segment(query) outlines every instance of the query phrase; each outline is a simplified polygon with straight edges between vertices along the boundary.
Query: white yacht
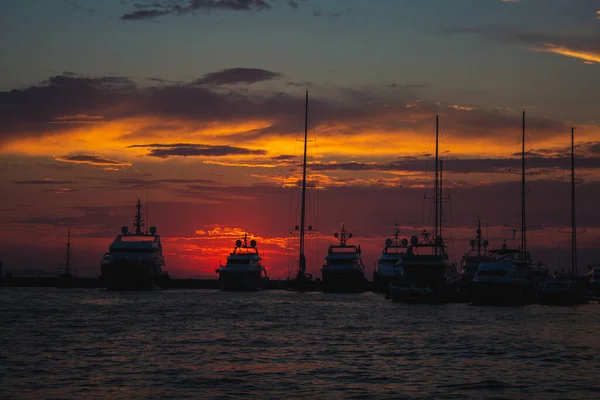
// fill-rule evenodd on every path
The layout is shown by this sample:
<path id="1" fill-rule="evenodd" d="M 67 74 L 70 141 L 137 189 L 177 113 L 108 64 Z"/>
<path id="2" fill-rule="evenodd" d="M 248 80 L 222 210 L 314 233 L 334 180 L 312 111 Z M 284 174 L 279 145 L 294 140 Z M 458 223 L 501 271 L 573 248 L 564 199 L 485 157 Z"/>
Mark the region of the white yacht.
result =
<path id="1" fill-rule="evenodd" d="M 400 233 L 396 225 L 394 239 L 387 238 L 382 253 L 377 261 L 376 268 L 373 274 L 373 279 L 375 290 L 383 293 L 387 292 L 390 283 L 395 275 L 402 273 L 402 259 L 408 248 L 408 240 L 405 238 L 400 241 Z"/>
<path id="2" fill-rule="evenodd" d="M 519 249 L 509 249 L 505 242 L 502 249 L 490 251 L 499 258 L 493 260 L 481 262 L 474 277 L 470 292 L 470 299 L 473 304 L 508 305 L 516 305 L 530 303 L 535 300 L 535 288 L 534 275 L 529 253 L 524 253 Z"/>
<path id="3" fill-rule="evenodd" d="M 156 234 L 156 228 L 152 226 L 148 232 L 142 232 L 143 225 L 140 200 L 138 198 L 136 215 L 134 225 L 135 233 L 130 233 L 126 225 L 122 227 L 121 232 L 109 246 L 109 251 L 104 254 L 101 263 L 101 274 L 107 289 L 112 290 L 142 290 L 153 289 L 164 284 L 167 275 L 163 268 L 166 264 L 159 235 Z"/>
<path id="4" fill-rule="evenodd" d="M 360 292 L 364 291 L 366 285 L 366 281 L 364 273 L 364 266 L 362 262 L 360 246 L 351 245 L 347 245 L 347 241 L 352 237 L 352 233 L 347 232 L 342 224 L 342 228 L 340 233 L 335 232 L 334 237 L 338 239 L 340 245 L 330 245 L 327 256 L 325 257 L 326 263 L 321 269 L 323 290 L 326 292 Z"/>
<path id="5" fill-rule="evenodd" d="M 219 274 L 219 283 L 221 290 L 238 291 L 252 291 L 266 288 L 268 281 L 267 273 L 265 268 L 261 263 L 261 258 L 258 251 L 256 240 L 251 240 L 249 246 L 247 242 L 247 234 L 244 234 L 243 241 L 238 239 L 235 244 L 235 248 L 227 258 L 226 266 L 220 265 L 215 272 Z"/>

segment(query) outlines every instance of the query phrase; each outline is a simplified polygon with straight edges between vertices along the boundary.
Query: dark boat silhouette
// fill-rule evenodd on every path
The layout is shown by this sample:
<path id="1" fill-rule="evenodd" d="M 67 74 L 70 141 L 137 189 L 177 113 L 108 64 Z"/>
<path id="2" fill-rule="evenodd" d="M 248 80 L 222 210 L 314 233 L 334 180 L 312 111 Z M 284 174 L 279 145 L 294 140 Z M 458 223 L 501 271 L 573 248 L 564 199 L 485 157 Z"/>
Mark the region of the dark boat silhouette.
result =
<path id="1" fill-rule="evenodd" d="M 254 291 L 268 288 L 268 278 L 265 267 L 261 263 L 262 259 L 259 253 L 256 240 L 252 239 L 248 245 L 247 233 L 244 233 L 243 241 L 238 239 L 235 244 L 234 250 L 229 254 L 225 265 L 220 265 L 215 272 L 219 274 L 219 286 L 221 290 L 228 291 Z"/>
<path id="2" fill-rule="evenodd" d="M 321 268 L 322 278 L 322 288 L 324 292 L 335 293 L 355 293 L 364 291 L 367 283 L 364 272 L 364 266 L 362 262 L 361 250 L 359 245 L 348 245 L 347 241 L 353 237 L 352 233 L 347 232 L 343 224 L 340 233 L 335 232 L 334 237 L 339 241 L 339 245 L 330 245 L 325 259 L 327 263 Z"/>
<path id="3" fill-rule="evenodd" d="M 134 233 L 130 233 L 126 226 L 122 227 L 121 232 L 109 246 L 109 251 L 104 254 L 101 263 L 101 270 L 103 282 L 108 290 L 145 290 L 154 289 L 168 281 L 167 274 L 163 269 L 165 263 L 160 236 L 156 234 L 156 228 L 152 226 L 148 232 L 142 232 L 143 225 L 140 200 L 138 198 L 137 207 L 137 212 L 134 223 Z"/>

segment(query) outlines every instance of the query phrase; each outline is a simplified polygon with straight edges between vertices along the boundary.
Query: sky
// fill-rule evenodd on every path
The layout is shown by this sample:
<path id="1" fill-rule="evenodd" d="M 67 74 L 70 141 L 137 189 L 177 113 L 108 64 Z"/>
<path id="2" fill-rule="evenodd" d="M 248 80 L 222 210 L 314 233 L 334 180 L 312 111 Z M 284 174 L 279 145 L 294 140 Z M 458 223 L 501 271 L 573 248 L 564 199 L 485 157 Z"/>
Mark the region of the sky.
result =
<path id="1" fill-rule="evenodd" d="M 510 227 L 520 224 L 520 160 L 522 111 L 526 112 L 528 244 L 533 259 L 554 269 L 570 267 L 570 153 L 571 127 L 575 127 L 579 273 L 587 271 L 586 265 L 600 261 L 600 219 L 595 200 L 600 194 L 600 0 L 117 0 L 104 2 L 80 0 L 5 0 L 0 3 L 0 235 L 0 259 L 8 271 L 44 270 L 52 274 L 64 258 L 67 227 L 71 225 L 73 265 L 79 276 L 99 276 L 101 257 L 124 224 L 131 228 L 138 198 L 142 200 L 144 215 L 161 236 L 170 274 L 175 277 L 212 277 L 244 232 L 256 240 L 271 278 L 293 277 L 297 264 L 299 211 L 305 90 L 309 90 L 308 200 L 307 219 L 314 229 L 307 241 L 307 270 L 318 275 L 327 250 L 342 223 L 354 235 L 350 242 L 361 245 L 368 278 L 386 240 L 398 225 L 403 238 L 432 229 L 435 137 L 435 116 L 439 114 L 439 153 L 443 162 L 444 232 L 452 260 L 459 264 L 480 219 L 492 247 L 519 245 Z"/>

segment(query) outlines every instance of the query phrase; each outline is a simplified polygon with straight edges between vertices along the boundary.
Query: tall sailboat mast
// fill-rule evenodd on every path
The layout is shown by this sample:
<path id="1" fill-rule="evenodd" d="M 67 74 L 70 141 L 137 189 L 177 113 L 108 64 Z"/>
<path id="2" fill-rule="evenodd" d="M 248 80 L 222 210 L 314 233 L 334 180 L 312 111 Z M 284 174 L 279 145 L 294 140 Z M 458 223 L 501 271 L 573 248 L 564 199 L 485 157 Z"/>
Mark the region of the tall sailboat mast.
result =
<path id="1" fill-rule="evenodd" d="M 524 262 L 526 259 L 527 250 L 526 247 L 526 187 L 525 174 L 525 111 L 523 111 L 522 116 L 522 158 L 521 201 L 521 239 L 522 261 Z"/>
<path id="2" fill-rule="evenodd" d="M 68 228 L 68 238 L 67 245 L 66 243 L 67 249 L 65 263 L 65 274 L 67 275 L 69 274 L 70 266 L 70 245 L 71 247 L 70 238 L 70 225 Z"/>
<path id="3" fill-rule="evenodd" d="M 440 161 L 439 164 L 439 236 L 441 237 L 443 236 L 442 232 L 443 220 L 443 161 Z"/>
<path id="4" fill-rule="evenodd" d="M 576 276 L 577 272 L 577 258 L 576 227 L 576 218 L 575 191 L 575 164 L 574 141 L 574 132 L 575 128 L 572 126 L 571 133 L 571 226 L 572 240 L 571 247 L 572 265 L 571 267 L 573 276 Z"/>
<path id="5" fill-rule="evenodd" d="M 434 239 L 435 241 L 438 235 L 439 209 L 439 173 L 439 158 L 438 154 L 439 142 L 439 117 L 440 116 L 436 115 L 436 129 L 435 152 L 435 172 L 434 195 L 435 208 L 434 217 Z M 435 252 L 437 255 L 437 246 Z"/>
<path id="6" fill-rule="evenodd" d="M 303 275 L 306 270 L 306 261 L 304 253 L 305 220 L 306 196 L 306 179 L 307 157 L 308 126 L 308 90 L 306 90 L 305 105 L 305 120 L 304 139 L 303 162 L 302 196 L 301 203 L 301 211 L 300 234 L 300 241 L 299 260 L 298 275 Z"/>

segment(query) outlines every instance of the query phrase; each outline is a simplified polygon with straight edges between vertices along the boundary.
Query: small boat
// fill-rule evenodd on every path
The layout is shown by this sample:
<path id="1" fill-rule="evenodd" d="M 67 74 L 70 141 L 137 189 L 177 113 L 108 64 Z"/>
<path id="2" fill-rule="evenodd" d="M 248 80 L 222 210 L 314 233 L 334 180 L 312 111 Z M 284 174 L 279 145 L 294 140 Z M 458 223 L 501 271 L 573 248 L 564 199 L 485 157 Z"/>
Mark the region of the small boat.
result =
<path id="1" fill-rule="evenodd" d="M 402 257 L 402 270 L 391 281 L 386 297 L 395 302 L 437 303 L 443 303 L 456 300 L 457 294 L 459 277 L 454 264 L 450 263 L 445 245 L 442 236 L 442 219 L 443 206 L 442 185 L 443 181 L 442 176 L 443 165 L 439 158 L 439 119 L 436 115 L 435 175 L 434 193 L 435 209 L 433 241 L 430 233 L 424 230 L 421 235 L 421 240 L 416 236 L 412 236 L 406 252 Z"/>
<path id="2" fill-rule="evenodd" d="M 587 283 L 588 289 L 593 296 L 598 297 L 600 296 L 600 264 L 595 264 L 588 266 L 589 270 L 587 277 Z"/>
<path id="3" fill-rule="evenodd" d="M 476 238 L 471 240 L 470 243 L 471 249 L 462 257 L 462 269 L 461 267 L 458 295 L 459 300 L 469 301 L 469 291 L 478 268 L 482 261 L 490 261 L 496 259 L 495 255 L 488 250 L 489 241 L 483 239 L 480 220 L 478 220 L 476 234 Z"/>
<path id="4" fill-rule="evenodd" d="M 520 249 L 509 249 L 504 242 L 503 249 L 490 251 L 497 255 L 499 259 L 488 261 L 482 261 L 474 277 L 469 294 L 471 303 L 475 305 L 520 305 L 535 302 L 535 287 L 529 253 L 523 256 Z"/>
<path id="5" fill-rule="evenodd" d="M 57 284 L 57 288 L 68 288 L 72 287 L 73 283 L 73 277 L 76 271 L 70 265 L 70 249 L 71 245 L 70 238 L 70 226 L 68 229 L 68 233 L 66 247 L 65 264 L 65 268 L 57 270 L 58 279 Z"/>
<path id="6" fill-rule="evenodd" d="M 571 273 L 565 274 L 564 270 L 559 273 L 555 273 L 539 285 L 538 294 L 538 301 L 541 304 L 554 305 L 562 305 L 567 306 L 588 303 L 591 297 L 589 292 L 589 288 L 585 278 L 577 277 L 577 231 L 575 207 L 575 157 L 574 134 L 574 128 L 571 129 L 571 234 Z"/>
<path id="7" fill-rule="evenodd" d="M 373 274 L 373 280 L 375 291 L 383 293 L 386 293 L 393 278 L 397 275 L 402 273 L 402 259 L 408 248 L 408 240 L 405 238 L 400 240 L 400 233 L 396 224 L 394 239 L 388 238 L 386 239 L 384 248 L 376 264 L 376 268 Z"/>
<path id="8" fill-rule="evenodd" d="M 134 222 L 135 233 L 130 233 L 127 226 L 122 227 L 121 232 L 109 246 L 109 251 L 104 254 L 101 263 L 102 278 L 107 290 L 150 290 L 159 287 L 159 283 L 164 282 L 167 273 L 162 269 L 166 264 L 161 243 L 160 236 L 156 234 L 156 227 L 152 226 L 148 232 L 142 232 L 143 225 L 140 200 L 138 198 L 137 211 Z"/>
<path id="9" fill-rule="evenodd" d="M 526 220 L 526 205 L 525 134 L 525 113 L 523 110 L 522 119 L 522 138 L 521 159 L 522 163 L 521 174 L 521 204 L 520 245 L 518 249 L 510 249 L 504 240 L 502 248 L 490 251 L 498 259 L 481 262 L 472 282 L 469 292 L 469 296 L 472 304 L 491 305 L 520 305 L 535 302 L 536 283 L 540 278 L 532 266 L 531 257 L 527 249 L 526 235 L 527 231 Z M 513 236 L 517 232 L 513 230 Z"/>
<path id="10" fill-rule="evenodd" d="M 242 240 L 236 240 L 234 249 L 227 258 L 226 265 L 220 265 L 215 272 L 219 274 L 219 285 L 221 290 L 228 291 L 254 291 L 268 288 L 268 277 L 265 267 L 261 264 L 262 258 L 259 254 L 256 240 L 252 239 L 248 245 L 247 236 L 246 232 Z"/>
<path id="11" fill-rule="evenodd" d="M 564 306 L 583 304 L 589 303 L 590 298 L 585 279 L 579 279 L 571 274 L 565 274 L 564 272 L 560 274 L 556 273 L 542 284 L 538 293 L 538 303 L 548 305 L 566 305 Z"/>
<path id="12" fill-rule="evenodd" d="M 362 262 L 360 246 L 348 245 L 347 242 L 352 237 L 352 233 L 346 231 L 343 224 L 339 235 L 337 232 L 333 235 L 339 241 L 339 245 L 330 245 L 328 249 L 328 255 L 325 257 L 326 263 L 321 269 L 322 277 L 322 285 L 323 291 L 333 293 L 349 293 L 364 292 L 367 283 L 364 272 L 364 266 Z"/>
<path id="13" fill-rule="evenodd" d="M 421 236 L 421 242 L 416 235 L 411 237 L 411 244 L 403 257 L 402 266 L 403 272 L 395 276 L 390 284 L 388 296 L 395 302 L 422 303 L 445 303 L 455 300 L 458 287 L 458 276 L 455 266 L 450 263 L 442 238 L 438 236 L 435 241 L 431 240 L 429 233 L 425 229 Z"/>

